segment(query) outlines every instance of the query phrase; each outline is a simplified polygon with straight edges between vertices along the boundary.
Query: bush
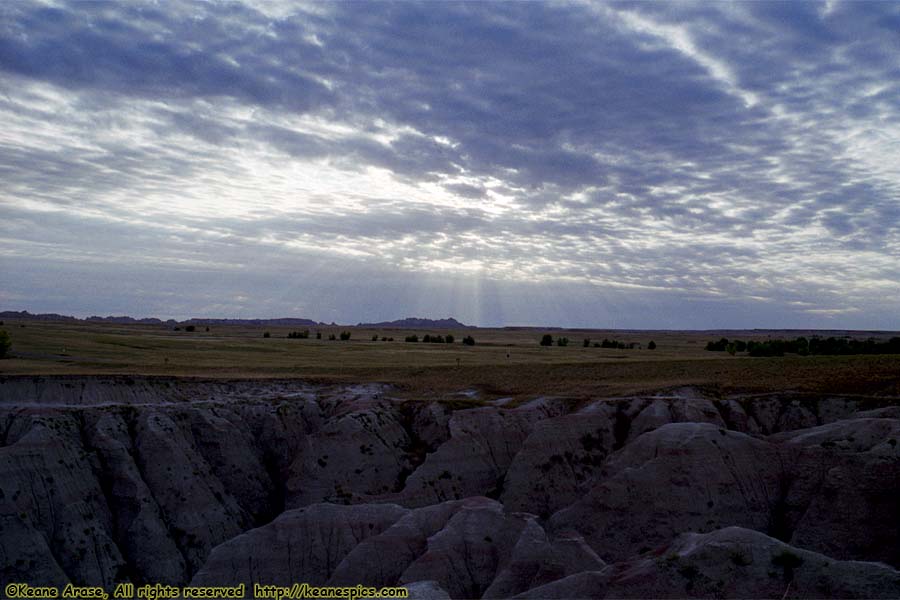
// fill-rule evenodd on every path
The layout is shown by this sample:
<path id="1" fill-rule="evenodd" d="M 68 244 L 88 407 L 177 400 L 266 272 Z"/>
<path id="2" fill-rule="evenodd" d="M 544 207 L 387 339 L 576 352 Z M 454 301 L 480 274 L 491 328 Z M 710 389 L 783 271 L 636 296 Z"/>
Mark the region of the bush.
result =
<path id="1" fill-rule="evenodd" d="M 445 339 L 445 343 L 450 344 L 454 343 L 455 338 L 454 337 L 452 334 L 448 334 Z"/>
<path id="2" fill-rule="evenodd" d="M 11 340 L 10 336 L 6 330 L 0 330 L 0 358 L 6 358 L 11 348 Z"/>
<path id="3" fill-rule="evenodd" d="M 195 330 L 195 326 L 193 325 L 188 325 L 184 328 L 186 332 L 194 332 Z"/>
<path id="4" fill-rule="evenodd" d="M 301 331 L 292 331 L 286 336 L 291 339 L 307 339 L 309 336 L 309 330 Z"/>
<path id="5" fill-rule="evenodd" d="M 384 335 L 381 339 L 382 342 L 384 342 L 388 341 L 388 338 L 385 336 Z M 393 341 L 392 339 L 391 337 L 391 341 Z"/>
<path id="6" fill-rule="evenodd" d="M 706 348 L 707 351 L 725 351 L 730 341 L 726 338 L 722 338 L 717 342 L 711 341 L 707 343 Z"/>
<path id="7" fill-rule="evenodd" d="M 429 343 L 433 340 L 431 340 L 431 336 L 429 334 L 425 334 L 422 340 L 425 343 Z"/>
<path id="8" fill-rule="evenodd" d="M 271 336 L 270 332 L 266 331 L 263 335 L 264 338 L 270 338 Z"/>
<path id="9" fill-rule="evenodd" d="M 340 334 L 340 340 L 342 341 L 346 341 L 350 340 L 351 336 L 351 332 L 347 331 L 342 331 Z"/>
<path id="10" fill-rule="evenodd" d="M 373 334 L 371 341 L 376 342 L 374 341 L 378 341 L 379 338 L 377 334 Z"/>
<path id="11" fill-rule="evenodd" d="M 583 340 L 583 347 L 587 348 L 590 347 L 591 341 L 590 343 L 590 339 L 587 339 L 587 338 Z"/>
<path id="12" fill-rule="evenodd" d="M 558 347 L 564 347 L 568 345 L 569 341 L 567 337 L 559 337 L 556 342 Z"/>
<path id="13" fill-rule="evenodd" d="M 552 346 L 553 344 L 553 339 L 551 335 L 552 334 L 544 334 L 542 338 L 541 337 L 540 345 L 543 346 Z"/>
<path id="14" fill-rule="evenodd" d="M 420 340 L 416 334 L 411 335 L 405 337 L 405 342 L 416 343 Z"/>
<path id="15" fill-rule="evenodd" d="M 651 350 L 655 350 L 657 346 L 655 342 L 651 340 L 648 345 L 648 349 Z"/>
<path id="16" fill-rule="evenodd" d="M 316 332 L 316 339 L 321 340 L 322 338 L 322 333 L 320 332 Z"/>
<path id="17" fill-rule="evenodd" d="M 773 565 L 783 568 L 783 574 L 785 581 L 789 581 L 793 579 L 795 569 L 799 568 L 804 562 L 802 558 L 789 550 L 785 550 L 772 557 L 771 561 Z"/>
<path id="18" fill-rule="evenodd" d="M 328 340 L 331 341 L 335 341 L 336 339 L 335 333 L 334 335 L 333 333 L 329 335 Z"/>
<path id="19" fill-rule="evenodd" d="M 475 345 L 475 341 L 473 337 L 471 336 L 467 336 L 463 338 L 462 342 L 464 345 L 473 346 Z"/>

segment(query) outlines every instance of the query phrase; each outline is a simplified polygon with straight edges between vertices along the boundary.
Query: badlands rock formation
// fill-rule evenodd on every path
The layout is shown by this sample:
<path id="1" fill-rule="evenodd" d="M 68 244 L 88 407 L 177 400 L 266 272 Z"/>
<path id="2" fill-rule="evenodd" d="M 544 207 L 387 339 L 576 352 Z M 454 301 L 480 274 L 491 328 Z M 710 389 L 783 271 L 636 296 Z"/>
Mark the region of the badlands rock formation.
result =
<path id="1" fill-rule="evenodd" d="M 543 398 L 516 406 L 477 401 L 400 402 L 383 385 L 316 386 L 294 381 L 214 381 L 113 377 L 0 379 L 0 583 L 114 585 L 118 582 L 219 585 L 238 583 L 405 586 L 418 598 L 784 597 L 900 597 L 900 410 L 897 399 L 791 395 L 708 398 L 694 390 L 673 390 L 664 395 L 583 401 Z"/>

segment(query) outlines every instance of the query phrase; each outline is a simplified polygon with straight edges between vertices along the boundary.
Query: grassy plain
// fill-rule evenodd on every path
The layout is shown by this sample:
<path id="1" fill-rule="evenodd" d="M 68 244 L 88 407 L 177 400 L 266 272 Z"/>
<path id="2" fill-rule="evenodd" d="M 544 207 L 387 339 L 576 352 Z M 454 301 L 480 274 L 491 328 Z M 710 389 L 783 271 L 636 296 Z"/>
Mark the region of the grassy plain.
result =
<path id="1" fill-rule="evenodd" d="M 793 391 L 900 395 L 900 355 L 862 356 L 794 356 L 759 358 L 705 351 L 705 342 L 722 337 L 761 340 L 811 334 L 887 338 L 897 332 L 685 331 L 575 330 L 524 328 L 457 330 L 455 344 L 406 343 L 402 338 L 412 333 L 449 333 L 445 331 L 327 327 L 311 328 L 312 339 L 287 339 L 292 327 L 211 326 L 208 333 L 200 326 L 196 332 L 175 331 L 170 326 L 134 325 L 76 322 L 6 321 L 4 327 L 13 339 L 13 358 L 0 361 L 0 375 L 124 374 L 213 378 L 295 378 L 326 382 L 383 382 L 397 385 L 400 394 L 412 397 L 444 396 L 475 388 L 486 398 L 508 396 L 523 398 L 545 394 L 590 397 L 625 395 L 690 385 L 715 393 Z M 603 337 L 642 344 L 640 349 L 624 350 L 583 347 L 583 340 L 601 341 Z M 543 333 L 570 338 L 568 347 L 542 347 L 538 344 Z M 350 341 L 328 341 L 328 336 L 345 330 L 353 333 Z M 459 343 L 465 335 L 473 335 L 477 344 L 470 348 Z M 651 339 L 659 346 L 654 351 L 646 348 Z M 322 340 L 313 339 L 316 329 L 324 334 Z M 380 342 L 382 336 L 394 337 L 394 342 Z M 370 341 L 376 333 L 380 341 Z"/>

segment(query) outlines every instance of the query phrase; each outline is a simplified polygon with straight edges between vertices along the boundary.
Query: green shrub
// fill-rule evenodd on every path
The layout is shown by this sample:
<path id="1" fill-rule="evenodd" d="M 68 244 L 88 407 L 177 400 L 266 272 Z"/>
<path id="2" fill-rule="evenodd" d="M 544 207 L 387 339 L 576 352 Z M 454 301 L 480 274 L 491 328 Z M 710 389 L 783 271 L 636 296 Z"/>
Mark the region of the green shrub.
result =
<path id="1" fill-rule="evenodd" d="M 543 346 L 552 346 L 553 344 L 553 339 L 551 334 L 544 334 L 542 338 L 541 337 L 540 345 Z"/>
<path id="2" fill-rule="evenodd" d="M 778 554 L 773 556 L 771 560 L 772 564 L 782 568 L 785 581 L 793 580 L 794 574 L 794 570 L 802 565 L 804 561 L 801 557 L 789 550 L 784 550 Z"/>
<path id="3" fill-rule="evenodd" d="M 271 336 L 270 332 L 266 331 L 263 335 L 264 338 L 270 338 Z"/>
<path id="4" fill-rule="evenodd" d="M 475 341 L 473 337 L 471 335 L 463 338 L 462 342 L 464 345 L 473 346 L 475 345 Z"/>
<path id="5" fill-rule="evenodd" d="M 452 334 L 448 334 L 445 339 L 445 343 L 450 344 L 454 343 L 455 338 L 454 337 Z"/>
<path id="6" fill-rule="evenodd" d="M 413 334 L 405 337 L 405 342 L 416 343 L 419 341 L 417 334 Z"/>
<path id="7" fill-rule="evenodd" d="M 0 330 L 0 358 L 6 358 L 11 348 L 11 340 L 10 336 L 6 330 Z"/>
<path id="8" fill-rule="evenodd" d="M 657 346 L 655 342 L 651 340 L 648 345 L 648 349 L 651 350 L 655 350 Z"/>
<path id="9" fill-rule="evenodd" d="M 343 341 L 348 341 L 351 337 L 351 332 L 347 331 L 342 331 L 340 334 L 340 340 Z"/>
<path id="10" fill-rule="evenodd" d="M 591 342 L 590 339 L 587 338 L 583 340 L 583 347 L 587 348 L 590 347 Z"/>
<path id="11" fill-rule="evenodd" d="M 707 351 L 725 351 L 729 341 L 727 338 L 722 338 L 717 342 L 711 341 L 707 343 L 706 348 Z"/>
<path id="12" fill-rule="evenodd" d="M 556 340 L 557 346 L 564 347 L 568 345 L 569 341 L 567 337 L 561 337 Z"/>

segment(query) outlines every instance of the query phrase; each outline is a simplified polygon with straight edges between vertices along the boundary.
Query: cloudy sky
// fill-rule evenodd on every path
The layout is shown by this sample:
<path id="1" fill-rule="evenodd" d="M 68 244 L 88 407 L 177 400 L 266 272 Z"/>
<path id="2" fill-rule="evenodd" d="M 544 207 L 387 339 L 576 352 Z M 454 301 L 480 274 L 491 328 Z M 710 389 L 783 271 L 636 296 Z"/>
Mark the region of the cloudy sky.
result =
<path id="1" fill-rule="evenodd" d="M 23 2 L 0 4 L 0 310 L 171 317 L 302 317 L 347 323 L 418 315 L 485 325 L 536 324 L 632 328 L 798 327 L 900 329 L 900 2 L 660 3 L 329 3 Z"/>

